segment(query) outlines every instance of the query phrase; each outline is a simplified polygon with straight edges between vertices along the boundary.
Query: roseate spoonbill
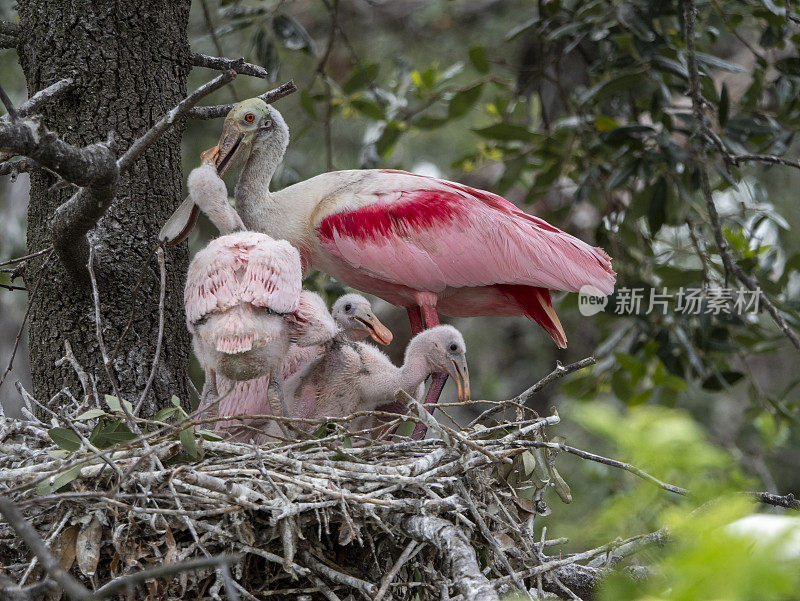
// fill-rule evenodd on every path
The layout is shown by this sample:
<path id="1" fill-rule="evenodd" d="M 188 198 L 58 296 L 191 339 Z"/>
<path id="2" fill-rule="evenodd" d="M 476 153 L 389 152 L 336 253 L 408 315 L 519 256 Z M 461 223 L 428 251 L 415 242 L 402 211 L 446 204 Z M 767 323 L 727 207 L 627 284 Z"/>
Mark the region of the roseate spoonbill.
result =
<path id="1" fill-rule="evenodd" d="M 335 339 L 327 345 L 323 356 L 296 372 L 284 382 L 288 406 L 292 417 L 343 417 L 359 411 L 368 411 L 394 403 L 395 393 L 401 389 L 413 395 L 429 375 L 438 372 L 448 373 L 456 383 L 459 401 L 469 400 L 470 391 L 465 342 L 459 331 L 450 325 L 439 325 L 417 334 L 407 346 L 403 366 L 398 368 L 377 347 L 361 342 L 346 342 Z M 371 420 L 370 416 L 353 420 L 350 425 L 354 430 L 363 429 Z"/>
<path id="2" fill-rule="evenodd" d="M 227 202 L 227 189 L 213 166 L 204 165 L 192 171 L 187 182 L 191 198 L 211 219 L 224 235 L 212 241 L 195 256 L 189 267 L 184 294 L 187 327 L 192 335 L 195 352 L 205 371 L 207 389 L 213 390 L 218 375 L 233 381 L 247 381 L 265 376 L 265 397 L 273 414 L 286 414 L 282 404 L 278 370 L 289 347 L 290 339 L 297 336 L 296 328 L 284 318 L 298 311 L 301 291 L 301 270 L 299 252 L 286 241 L 276 241 L 264 233 L 241 231 L 243 225 L 237 213 Z M 232 395 L 221 399 L 218 415 L 227 415 L 246 412 L 247 406 L 240 406 L 244 396 Z"/>
<path id="3" fill-rule="evenodd" d="M 289 241 L 299 249 L 304 267 L 322 270 L 343 283 L 407 309 L 413 334 L 439 323 L 437 311 L 450 316 L 525 315 L 541 325 L 559 347 L 566 347 L 566 336 L 551 303 L 550 289 L 574 292 L 589 284 L 604 294 L 612 293 L 615 279 L 608 254 L 524 212 L 498 195 L 449 181 L 392 170 L 353 170 L 325 173 L 276 192 L 269 192 L 269 183 L 288 146 L 289 130 L 279 112 L 256 97 L 237 104 L 226 117 L 219 144 L 203 154 L 223 173 L 236 163 L 245 162 L 235 190 L 236 208 L 246 226 Z M 193 226 L 198 210 L 189 197 L 161 229 L 160 239 L 173 243 L 184 239 Z M 432 384 L 426 401 L 436 402 L 447 376 L 438 373 Z"/>

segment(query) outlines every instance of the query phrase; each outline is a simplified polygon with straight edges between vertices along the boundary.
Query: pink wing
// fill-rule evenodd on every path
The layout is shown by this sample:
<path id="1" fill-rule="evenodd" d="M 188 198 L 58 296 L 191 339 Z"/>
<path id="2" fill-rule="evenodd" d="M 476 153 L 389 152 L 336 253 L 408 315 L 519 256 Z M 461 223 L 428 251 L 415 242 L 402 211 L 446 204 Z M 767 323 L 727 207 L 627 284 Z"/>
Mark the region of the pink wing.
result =
<path id="1" fill-rule="evenodd" d="M 279 313 L 288 313 L 296 310 L 301 287 L 301 273 L 299 253 L 287 241 L 276 241 L 264 234 L 252 232 L 241 232 L 220 237 L 212 241 L 195 256 L 189 268 L 184 294 L 187 323 L 191 324 L 209 313 L 225 311 L 242 302 L 268 308 Z"/>
<path id="2" fill-rule="evenodd" d="M 538 218 L 525 213 L 501 197 L 456 183 L 415 175 L 421 184 L 413 189 L 390 189 L 370 193 L 371 198 L 358 197 L 355 202 L 360 208 L 329 214 L 317 223 L 317 234 L 323 247 L 352 266 L 376 278 L 420 290 L 439 292 L 448 287 L 474 287 L 504 285 L 532 287 L 577 292 L 583 285 L 593 285 L 606 295 L 613 292 L 615 279 L 608 255 L 601 249 L 593 247 Z M 394 178 L 384 177 L 380 179 L 390 187 Z M 406 186 L 412 179 L 403 177 L 396 179 Z"/>

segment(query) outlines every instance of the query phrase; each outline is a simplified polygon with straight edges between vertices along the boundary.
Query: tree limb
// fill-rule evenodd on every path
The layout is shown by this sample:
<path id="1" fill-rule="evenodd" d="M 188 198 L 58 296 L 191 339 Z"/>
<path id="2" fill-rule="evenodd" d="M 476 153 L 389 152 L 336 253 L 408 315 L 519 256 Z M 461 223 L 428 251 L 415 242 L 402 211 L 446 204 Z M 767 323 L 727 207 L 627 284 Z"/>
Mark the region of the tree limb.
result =
<path id="1" fill-rule="evenodd" d="M 244 57 L 236 59 L 231 59 L 211 56 L 193 52 L 190 56 L 190 60 L 193 66 L 203 67 L 222 71 L 231 70 L 239 74 L 265 79 L 269 78 L 267 70 L 260 66 L 245 61 Z"/>
<path id="2" fill-rule="evenodd" d="M 226 116 L 235 105 L 233 103 L 220 105 L 195 107 L 187 113 L 188 117 L 200 119 L 212 119 Z M 292 79 L 282 85 L 257 97 L 269 104 L 270 104 L 298 90 Z"/>
<path id="3" fill-rule="evenodd" d="M 0 120 L 0 150 L 27 157 L 52 171 L 62 178 L 79 186 L 105 186 L 115 181 L 117 175 L 114 166 L 114 156 L 106 143 L 96 143 L 80 148 L 74 146 L 62 140 L 42 125 L 30 119 L 22 119 L 18 121 Z"/>
<path id="4" fill-rule="evenodd" d="M 7 21 L 0 21 L 0 35 L 12 37 L 19 37 L 21 27 L 19 23 Z"/>
<path id="5" fill-rule="evenodd" d="M 427 542 L 434 546 L 450 563 L 452 579 L 465 601 L 498 601 L 499 597 L 493 586 L 481 571 L 470 543 L 464 532 L 445 519 L 426 515 L 420 515 L 403 518 L 399 524 L 408 535 L 420 541 Z"/>

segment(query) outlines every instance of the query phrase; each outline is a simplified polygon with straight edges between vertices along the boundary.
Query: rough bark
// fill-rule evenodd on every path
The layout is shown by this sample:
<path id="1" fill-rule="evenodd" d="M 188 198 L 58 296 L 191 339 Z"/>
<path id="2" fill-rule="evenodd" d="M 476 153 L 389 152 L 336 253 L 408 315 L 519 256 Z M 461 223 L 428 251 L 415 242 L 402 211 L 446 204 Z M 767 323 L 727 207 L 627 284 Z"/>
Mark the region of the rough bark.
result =
<path id="1" fill-rule="evenodd" d="M 78 0 L 68 3 L 39 0 L 20 0 L 18 10 L 21 21 L 20 59 L 30 95 L 67 76 L 75 80 L 74 88 L 44 109 L 44 123 L 67 142 L 79 147 L 105 140 L 109 131 L 115 132 L 117 146 L 122 151 L 185 96 L 185 85 L 190 63 L 186 29 L 190 0 L 156 0 L 139 4 L 109 0 Z M 135 401 L 145 387 L 157 341 L 159 273 L 155 259 L 151 259 L 139 295 L 131 298 L 143 262 L 151 253 L 160 227 L 181 200 L 181 125 L 164 135 L 120 179 L 113 204 L 88 238 L 94 247 L 106 345 L 113 349 L 133 309 L 132 327 L 112 364 L 123 396 Z M 68 363 L 56 368 L 55 362 L 64 355 L 64 342 L 68 340 L 84 369 L 97 377 L 100 392 L 111 392 L 96 339 L 91 288 L 69 276 L 60 261 L 50 261 L 48 272 L 33 303 L 29 337 L 35 397 L 46 402 L 66 385 L 76 393 L 82 389 Z M 182 321 L 182 279 L 188 260 L 186 244 L 167 252 L 166 319 L 163 349 L 152 393 L 141 411 L 145 417 L 174 393 L 187 400 L 188 335 Z M 48 191 L 55 181 L 49 174 L 32 173 L 27 236 L 28 250 L 35 251 L 51 245 L 51 220 L 56 208 L 74 193 L 74 188 Z M 43 261 L 32 260 L 25 282 L 32 287 Z"/>

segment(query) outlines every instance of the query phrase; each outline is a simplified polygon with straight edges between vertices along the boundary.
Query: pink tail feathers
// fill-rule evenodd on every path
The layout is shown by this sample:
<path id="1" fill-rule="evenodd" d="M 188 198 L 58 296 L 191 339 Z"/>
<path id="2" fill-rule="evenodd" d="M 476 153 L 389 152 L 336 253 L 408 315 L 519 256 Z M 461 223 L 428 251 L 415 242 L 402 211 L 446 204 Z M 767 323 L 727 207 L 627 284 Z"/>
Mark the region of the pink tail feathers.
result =
<path id="1" fill-rule="evenodd" d="M 559 348 L 567 348 L 567 340 L 564 330 L 552 305 L 549 290 L 542 288 L 529 286 L 508 284 L 501 284 L 496 287 L 502 292 L 516 301 L 522 308 L 526 316 L 540 325 L 552 338 Z"/>

